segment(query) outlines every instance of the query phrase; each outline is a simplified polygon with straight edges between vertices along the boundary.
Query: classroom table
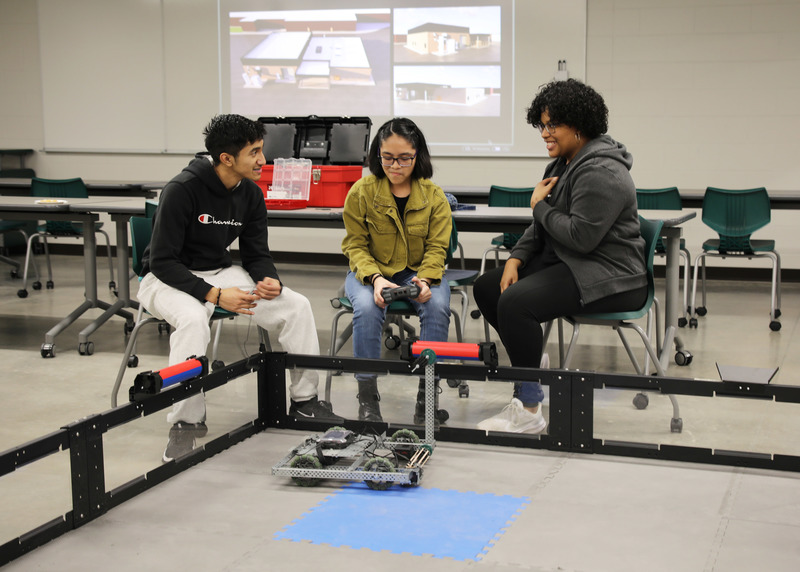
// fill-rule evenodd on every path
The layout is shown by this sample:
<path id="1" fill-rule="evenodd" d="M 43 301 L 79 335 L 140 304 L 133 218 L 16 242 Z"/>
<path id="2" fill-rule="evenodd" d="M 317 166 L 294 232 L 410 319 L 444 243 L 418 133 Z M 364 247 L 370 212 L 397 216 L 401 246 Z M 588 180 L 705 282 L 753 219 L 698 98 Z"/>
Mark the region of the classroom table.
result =
<path id="1" fill-rule="evenodd" d="M 92 355 L 93 344 L 87 337 L 114 315 L 124 317 L 131 328 L 135 317 L 123 309 L 135 305 L 130 299 L 128 260 L 128 237 L 127 222 L 131 216 L 143 215 L 145 211 L 145 198 L 115 197 L 97 197 L 82 199 L 66 199 L 60 202 L 44 203 L 31 197 L 12 197 L 0 196 L 0 218 L 12 220 L 54 220 L 80 222 L 88 229 L 93 227 L 101 212 L 109 213 L 116 224 L 117 236 L 117 258 L 120 283 L 118 299 L 113 305 L 98 299 L 97 290 L 96 241 L 95 232 L 84 233 L 84 268 L 85 288 L 84 301 L 45 334 L 45 340 L 41 347 L 41 357 L 55 357 L 55 337 L 91 308 L 101 308 L 106 311 L 80 332 L 78 350 L 81 355 Z"/>
<path id="2" fill-rule="evenodd" d="M 454 195 L 460 203 L 487 204 L 490 186 L 486 185 L 480 186 L 463 186 L 451 185 L 442 187 L 445 192 Z M 800 209 L 800 190 L 768 190 L 772 209 L 783 210 L 795 210 Z M 706 189 L 679 189 L 683 208 L 702 208 L 703 199 Z"/>
<path id="3" fill-rule="evenodd" d="M 163 183 L 153 182 L 144 182 L 130 181 L 126 182 L 102 180 L 86 180 L 85 183 L 89 196 L 102 196 L 155 198 L 157 190 L 163 187 Z M 0 178 L 0 196 L 31 196 L 31 178 Z"/>

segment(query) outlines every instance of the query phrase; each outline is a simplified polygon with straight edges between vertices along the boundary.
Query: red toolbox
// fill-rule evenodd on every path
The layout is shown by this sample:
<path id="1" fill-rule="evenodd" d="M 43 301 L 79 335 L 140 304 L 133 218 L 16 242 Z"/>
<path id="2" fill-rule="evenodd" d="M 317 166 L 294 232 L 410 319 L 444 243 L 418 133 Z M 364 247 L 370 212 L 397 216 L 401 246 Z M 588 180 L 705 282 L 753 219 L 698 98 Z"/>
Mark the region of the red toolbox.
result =
<path id="1" fill-rule="evenodd" d="M 275 158 L 306 158 L 312 160 L 311 177 L 308 206 L 321 207 L 343 207 L 347 193 L 354 182 L 362 177 L 368 151 L 371 120 L 367 117 L 262 117 L 258 119 L 265 125 L 264 152 L 267 163 L 262 170 L 262 177 L 258 183 L 264 192 L 268 208 L 298 208 L 284 205 L 279 201 L 270 200 L 268 196 L 273 177 L 273 166 Z"/>

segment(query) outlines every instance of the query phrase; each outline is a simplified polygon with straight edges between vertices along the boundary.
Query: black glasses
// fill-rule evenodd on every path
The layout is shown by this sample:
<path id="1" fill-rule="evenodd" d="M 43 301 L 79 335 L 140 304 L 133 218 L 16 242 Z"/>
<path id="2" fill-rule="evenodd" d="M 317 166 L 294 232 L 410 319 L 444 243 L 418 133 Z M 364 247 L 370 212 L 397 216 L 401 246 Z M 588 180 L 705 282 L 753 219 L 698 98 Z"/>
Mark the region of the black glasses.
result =
<path id="1" fill-rule="evenodd" d="M 533 125 L 541 134 L 546 130 L 550 135 L 554 135 L 556 128 L 561 124 L 550 122 L 546 124 L 538 123 Z"/>
<path id="2" fill-rule="evenodd" d="M 396 161 L 400 167 L 406 167 L 411 166 L 416 156 L 416 153 L 412 155 L 403 155 L 396 157 L 389 155 L 380 155 L 381 164 L 386 167 L 391 167 L 394 163 Z"/>

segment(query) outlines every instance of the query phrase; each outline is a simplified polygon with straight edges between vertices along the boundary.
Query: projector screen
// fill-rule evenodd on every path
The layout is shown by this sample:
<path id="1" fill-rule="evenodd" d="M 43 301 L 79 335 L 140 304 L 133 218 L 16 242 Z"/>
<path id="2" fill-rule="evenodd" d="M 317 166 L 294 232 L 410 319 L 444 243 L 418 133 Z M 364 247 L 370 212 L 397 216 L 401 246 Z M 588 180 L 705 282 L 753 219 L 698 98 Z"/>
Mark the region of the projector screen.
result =
<path id="1" fill-rule="evenodd" d="M 585 65 L 585 1 L 536 0 L 429 0 L 421 4 L 397 1 L 341 2 L 333 10 L 322 0 L 265 1 L 261 0 L 220 0 L 221 97 L 223 110 L 252 117 L 321 116 L 370 116 L 374 130 L 390 117 L 410 117 L 422 128 L 434 156 L 545 156 L 545 150 L 525 120 L 525 111 L 538 87 L 564 72 L 583 78 Z M 560 62 L 573 59 L 570 68 Z"/>

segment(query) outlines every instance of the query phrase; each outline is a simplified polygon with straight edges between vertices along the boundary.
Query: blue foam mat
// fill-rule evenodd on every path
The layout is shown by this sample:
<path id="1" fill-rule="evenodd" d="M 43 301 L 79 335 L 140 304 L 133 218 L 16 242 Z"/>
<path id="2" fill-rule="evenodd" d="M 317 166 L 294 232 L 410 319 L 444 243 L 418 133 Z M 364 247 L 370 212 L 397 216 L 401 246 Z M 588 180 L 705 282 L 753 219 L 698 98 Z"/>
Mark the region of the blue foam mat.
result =
<path id="1" fill-rule="evenodd" d="M 436 489 L 394 487 L 385 491 L 374 491 L 362 483 L 352 483 L 326 498 L 299 519 L 275 534 L 275 538 L 355 548 L 452 558 L 456 560 L 479 560 L 525 507 L 530 503 L 530 498 Z"/>

